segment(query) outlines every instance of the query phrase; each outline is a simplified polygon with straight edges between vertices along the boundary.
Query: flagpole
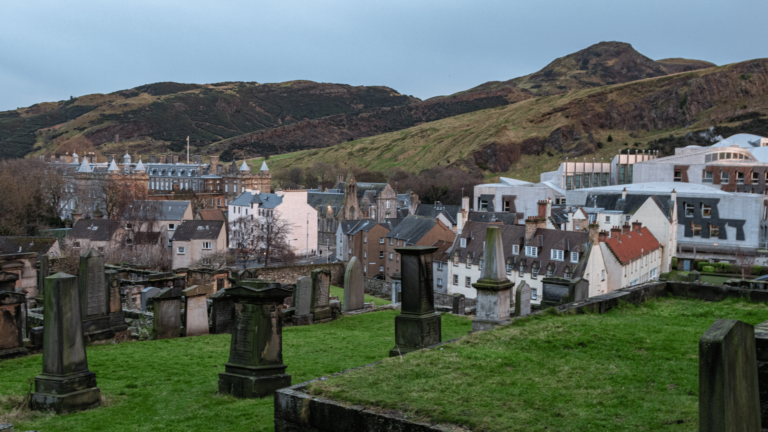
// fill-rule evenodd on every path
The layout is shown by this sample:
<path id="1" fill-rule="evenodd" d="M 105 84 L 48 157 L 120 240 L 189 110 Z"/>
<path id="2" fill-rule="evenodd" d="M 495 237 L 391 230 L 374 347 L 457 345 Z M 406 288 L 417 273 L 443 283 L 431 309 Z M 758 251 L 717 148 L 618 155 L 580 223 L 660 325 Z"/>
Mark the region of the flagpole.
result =
<path id="1" fill-rule="evenodd" d="M 187 136 L 187 164 L 191 163 L 189 161 L 189 136 Z"/>

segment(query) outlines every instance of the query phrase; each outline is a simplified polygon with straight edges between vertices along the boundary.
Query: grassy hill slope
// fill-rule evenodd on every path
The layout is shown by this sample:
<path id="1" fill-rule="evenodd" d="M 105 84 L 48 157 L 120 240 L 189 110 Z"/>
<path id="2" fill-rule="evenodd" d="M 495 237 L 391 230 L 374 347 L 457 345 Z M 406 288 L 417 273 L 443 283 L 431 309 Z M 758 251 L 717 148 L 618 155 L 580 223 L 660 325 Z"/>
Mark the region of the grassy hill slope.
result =
<path id="1" fill-rule="evenodd" d="M 554 169 L 564 157 L 610 158 L 622 149 L 642 150 L 652 141 L 670 136 L 677 137 L 715 125 L 746 121 L 768 111 L 768 60 L 760 59 L 735 64 L 597 88 L 573 91 L 566 94 L 529 99 L 512 105 L 483 110 L 428 123 L 407 129 L 341 144 L 328 149 L 304 151 L 270 158 L 271 167 L 294 165 L 310 166 L 316 161 L 360 166 L 379 171 L 385 171 L 397 168 L 415 172 L 441 165 L 457 166 L 470 171 L 480 170 L 487 178 L 502 175 L 537 181 L 539 172 Z"/>

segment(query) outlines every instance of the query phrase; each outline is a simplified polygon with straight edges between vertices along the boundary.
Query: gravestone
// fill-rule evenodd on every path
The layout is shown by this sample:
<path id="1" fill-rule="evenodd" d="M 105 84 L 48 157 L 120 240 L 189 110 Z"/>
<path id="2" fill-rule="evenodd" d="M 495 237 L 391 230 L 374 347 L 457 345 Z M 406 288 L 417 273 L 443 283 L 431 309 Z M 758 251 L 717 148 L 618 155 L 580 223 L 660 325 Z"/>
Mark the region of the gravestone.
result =
<path id="1" fill-rule="evenodd" d="M 542 305 L 549 306 L 555 306 L 585 299 L 588 297 L 588 281 L 582 278 L 568 279 L 557 277 L 546 277 L 542 279 Z"/>
<path id="2" fill-rule="evenodd" d="M 16 292 L 16 284 L 19 278 L 19 275 L 15 273 L 0 271 L 0 291 L 5 291 Z M 37 304 L 42 305 L 42 300 Z"/>
<path id="3" fill-rule="evenodd" d="M 465 307 L 465 296 L 462 294 L 454 294 L 453 298 L 452 311 L 453 314 L 462 316 L 466 314 Z"/>
<path id="4" fill-rule="evenodd" d="M 181 324 L 180 307 L 181 305 L 180 300 L 181 296 L 175 294 L 175 288 L 165 288 L 152 298 L 154 315 L 153 328 L 153 332 L 154 340 L 176 338 L 180 336 Z"/>
<path id="5" fill-rule="evenodd" d="M 391 301 L 393 304 L 400 303 L 401 291 L 401 273 L 395 272 L 391 277 L 392 280 L 391 285 L 392 283 Z"/>
<path id="6" fill-rule="evenodd" d="M 755 343 L 758 372 L 758 382 L 762 422 L 763 428 L 768 427 L 768 320 L 759 324 L 754 327 L 755 337 Z"/>
<path id="7" fill-rule="evenodd" d="M 330 288 L 331 274 L 329 270 L 325 269 L 316 269 L 311 272 L 312 284 L 312 294 L 311 313 L 313 317 L 313 323 L 320 323 L 332 320 L 332 312 L 330 306 Z"/>
<path id="8" fill-rule="evenodd" d="M 531 311 L 531 304 L 532 290 L 528 284 L 524 281 L 521 281 L 516 290 L 515 299 L 515 316 L 522 317 L 530 315 Z"/>
<path id="9" fill-rule="evenodd" d="M 83 330 L 78 282 L 77 277 L 63 273 L 57 273 L 45 279 L 45 289 L 43 337 L 43 367 L 42 374 L 35 377 L 35 391 L 32 395 L 31 402 L 33 409 L 63 413 L 85 409 L 99 405 L 101 394 L 96 382 L 96 375 L 88 369 Z"/>
<path id="10" fill-rule="evenodd" d="M 312 300 L 312 278 L 308 276 L 305 276 L 298 279 L 296 286 L 293 291 L 293 305 L 295 309 L 294 323 L 297 325 L 307 325 L 312 324 L 311 306 Z"/>
<path id="11" fill-rule="evenodd" d="M 441 342 L 441 315 L 435 312 L 434 300 L 432 264 L 432 255 L 438 248 L 429 246 L 410 246 L 394 250 L 401 255 L 402 281 L 401 314 L 395 317 L 395 346 L 389 353 L 390 357 L 401 355 L 433 345 Z"/>
<path id="12" fill-rule="evenodd" d="M 105 272 L 106 283 L 109 294 L 109 306 L 110 326 L 114 332 L 119 332 L 127 330 L 127 324 L 125 320 L 125 314 L 122 309 L 122 303 L 120 293 L 120 279 L 119 272 L 113 270 L 109 270 Z"/>
<path id="13" fill-rule="evenodd" d="M 193 286 L 183 291 L 186 301 L 185 309 L 186 313 L 185 326 L 186 336 L 196 336 L 209 334 L 208 310 L 207 305 L 207 295 L 208 291 L 199 286 Z"/>
<path id="14" fill-rule="evenodd" d="M 364 275 L 361 263 L 356 257 L 352 257 L 347 265 L 344 278 L 344 289 L 343 312 L 359 310 L 364 307 Z"/>
<path id="15" fill-rule="evenodd" d="M 277 282 L 250 280 L 241 280 L 238 286 L 225 289 L 229 297 L 235 301 L 235 321 L 231 341 L 229 361 L 225 364 L 225 372 L 219 375 L 219 392 L 229 394 L 241 398 L 259 398 L 272 395 L 276 390 L 291 386 L 291 377 L 285 373 L 287 366 L 283 364 L 282 353 L 282 317 L 280 307 L 284 298 L 291 293 Z"/>
<path id="16" fill-rule="evenodd" d="M 212 305 L 211 316 L 211 333 L 216 334 L 231 333 L 234 320 L 234 301 L 227 295 L 227 289 L 223 289 L 211 296 Z"/>
<path id="17" fill-rule="evenodd" d="M 480 279 L 471 285 L 477 290 L 476 318 L 472 323 L 472 332 L 489 330 L 510 322 L 511 289 L 515 286 L 506 276 L 506 268 L 503 250 L 501 231 L 498 226 L 489 226 L 486 231 L 486 236 L 483 254 L 483 265 Z"/>
<path id="18" fill-rule="evenodd" d="M 111 291 L 107 284 L 103 254 L 94 249 L 90 249 L 81 256 L 78 276 L 80 303 L 84 334 L 91 340 L 97 340 L 111 338 L 118 331 L 125 331 L 127 327 L 122 311 L 111 313 Z M 118 282 L 118 298 L 119 302 L 119 280 Z M 118 277 L 114 273 L 111 277 Z"/>
<path id="19" fill-rule="evenodd" d="M 50 260 L 47 254 L 44 254 L 39 257 L 38 263 L 39 267 L 37 273 L 37 294 L 35 298 L 37 302 L 38 307 L 44 303 L 44 282 L 46 277 L 50 276 Z"/>
<path id="20" fill-rule="evenodd" d="M 141 311 L 147 311 L 148 306 L 150 303 L 150 299 L 156 296 L 161 290 L 155 287 L 148 287 L 141 290 Z"/>
<path id="21" fill-rule="evenodd" d="M 754 330 L 752 326 L 737 320 L 718 320 L 704 333 L 699 342 L 699 432 L 712 432 L 761 431 L 761 423 Z"/>
<path id="22" fill-rule="evenodd" d="M 25 355 L 27 351 L 23 344 L 25 323 L 26 296 L 24 294 L 11 291 L 0 291 L 0 360 Z"/>

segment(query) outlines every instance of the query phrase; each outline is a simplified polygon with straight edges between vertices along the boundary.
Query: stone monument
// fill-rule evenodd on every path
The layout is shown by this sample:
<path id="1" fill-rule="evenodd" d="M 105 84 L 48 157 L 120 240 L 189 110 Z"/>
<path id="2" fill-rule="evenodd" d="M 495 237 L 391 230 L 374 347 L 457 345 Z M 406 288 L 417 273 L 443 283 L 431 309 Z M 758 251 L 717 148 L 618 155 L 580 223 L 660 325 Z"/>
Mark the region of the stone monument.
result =
<path id="1" fill-rule="evenodd" d="M 101 394 L 96 382 L 96 375 L 88 369 L 83 333 L 83 326 L 77 277 L 63 273 L 57 273 L 45 279 L 43 358 L 43 373 L 35 378 L 35 391 L 32 395 L 31 402 L 33 408 L 37 410 L 53 410 L 58 413 L 70 412 L 85 409 L 99 405 Z"/>
<path id="2" fill-rule="evenodd" d="M 235 320 L 232 334 L 229 360 L 226 364 L 224 373 L 219 374 L 219 392 L 231 394 L 240 398 L 259 398 L 271 395 L 277 390 L 291 385 L 291 377 L 285 373 L 287 366 L 283 364 L 282 353 L 282 318 L 280 306 L 285 298 L 291 293 L 277 282 L 253 280 L 240 280 L 239 286 L 227 288 L 228 295 L 235 303 Z"/>
<path id="3" fill-rule="evenodd" d="M 429 246 L 412 246 L 394 249 L 401 255 L 402 281 L 401 314 L 395 317 L 395 341 L 396 345 L 390 352 L 390 358 L 427 347 L 441 342 L 441 315 L 435 312 L 434 301 L 432 265 L 432 255 L 438 248 Z"/>
<path id="4" fill-rule="evenodd" d="M 110 339 L 117 332 L 126 330 L 127 326 L 121 308 L 116 308 L 117 312 L 111 313 L 111 291 L 107 284 L 105 269 L 105 262 L 103 254 L 94 249 L 90 249 L 80 256 L 80 261 L 78 277 L 81 314 L 83 321 L 83 328 L 85 336 L 92 340 Z M 119 303 L 119 277 L 115 273 L 112 278 L 118 278 L 117 289 L 118 301 Z"/>
<path id="5" fill-rule="evenodd" d="M 293 306 L 295 307 L 294 324 L 299 325 L 308 325 L 312 324 L 311 306 L 312 300 L 312 278 L 308 276 L 305 276 L 298 279 L 296 287 L 293 292 Z"/>
<path id="6" fill-rule="evenodd" d="M 196 336 L 209 334 L 208 312 L 207 303 L 207 291 L 202 287 L 194 285 L 188 288 L 183 291 L 186 302 L 185 312 L 186 310 L 185 329 L 185 336 Z"/>
<path id="7" fill-rule="evenodd" d="M 761 431 L 761 422 L 754 329 L 751 325 L 735 320 L 718 320 L 704 333 L 699 342 L 699 432 L 714 432 Z"/>
<path id="8" fill-rule="evenodd" d="M 462 316 L 466 314 L 465 305 L 465 296 L 462 294 L 454 294 L 453 298 L 452 311 L 453 314 Z"/>
<path id="9" fill-rule="evenodd" d="M 364 276 L 362 266 L 357 257 L 352 257 L 346 267 L 344 279 L 344 289 L 343 312 L 353 311 L 363 309 L 364 305 Z"/>
<path id="10" fill-rule="evenodd" d="M 400 272 L 394 272 L 391 277 L 392 281 L 391 294 L 391 300 L 392 304 L 400 303 L 401 299 L 402 278 Z"/>
<path id="11" fill-rule="evenodd" d="M 156 296 L 161 290 L 155 287 L 148 287 L 141 290 L 141 311 L 147 311 L 150 303 L 150 299 Z"/>
<path id="12" fill-rule="evenodd" d="M 234 320 L 234 302 L 228 295 L 227 289 L 219 290 L 219 291 L 211 296 L 212 305 L 211 318 L 211 333 L 216 334 L 231 333 Z M 239 284 L 239 281 L 234 283 Z"/>
<path id="13" fill-rule="evenodd" d="M 477 291 L 476 319 L 472 323 L 472 332 L 489 330 L 501 325 L 510 323 L 511 288 L 515 286 L 506 276 L 506 269 L 500 228 L 496 226 L 489 226 L 486 231 L 485 247 L 483 253 L 483 265 L 480 279 L 472 285 Z"/>
<path id="14" fill-rule="evenodd" d="M 44 254 L 39 257 L 38 265 L 39 267 L 37 273 L 37 294 L 35 298 L 37 303 L 38 307 L 42 306 L 44 302 L 44 283 L 46 277 L 50 276 L 50 260 L 47 254 Z"/>
<path id="15" fill-rule="evenodd" d="M 123 311 L 120 293 L 120 287 L 121 283 L 119 274 L 120 273 L 114 270 L 107 270 L 105 273 L 106 282 L 109 295 L 109 306 L 110 326 L 114 332 L 119 332 L 127 330 L 127 324 L 125 320 L 125 314 Z"/>
<path id="16" fill-rule="evenodd" d="M 330 306 L 330 286 L 331 274 L 329 270 L 325 269 L 316 269 L 311 272 L 312 284 L 312 302 L 310 308 L 314 323 L 320 323 L 332 320 L 332 312 Z"/>
<path id="17" fill-rule="evenodd" d="M 26 312 L 26 296 L 21 293 L 17 293 L 13 291 L 0 291 L 0 360 L 25 355 L 27 351 L 23 344 Z M 14 274 L 15 275 L 18 280 L 18 276 Z"/>
<path id="18" fill-rule="evenodd" d="M 525 281 L 521 281 L 516 289 L 515 300 L 515 316 L 520 317 L 526 316 L 530 315 L 531 311 L 531 303 L 532 291 L 529 285 Z"/>
<path id="19" fill-rule="evenodd" d="M 181 296 L 175 294 L 176 290 L 171 287 L 162 290 L 152 298 L 154 315 L 153 328 L 153 333 L 154 339 L 167 339 L 179 337 L 181 329 L 180 302 Z"/>

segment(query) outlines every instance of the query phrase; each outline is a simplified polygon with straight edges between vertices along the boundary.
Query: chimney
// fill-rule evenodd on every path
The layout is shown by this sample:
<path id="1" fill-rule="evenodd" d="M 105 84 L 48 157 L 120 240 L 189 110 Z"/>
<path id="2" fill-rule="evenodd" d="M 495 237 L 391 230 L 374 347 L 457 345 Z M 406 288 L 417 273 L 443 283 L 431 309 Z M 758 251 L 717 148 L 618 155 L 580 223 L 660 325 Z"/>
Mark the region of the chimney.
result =
<path id="1" fill-rule="evenodd" d="M 638 221 L 636 221 L 632 223 L 632 231 L 640 232 L 642 225 L 643 224 Z"/>
<path id="2" fill-rule="evenodd" d="M 627 187 L 623 188 L 622 195 L 622 199 L 625 200 L 626 200 L 627 194 L 627 192 L 626 188 Z"/>
<path id="3" fill-rule="evenodd" d="M 209 172 L 210 174 L 214 174 L 218 172 L 219 156 L 210 156 L 210 161 Z"/>
<path id="4" fill-rule="evenodd" d="M 173 162 L 174 164 L 178 164 L 179 162 L 179 156 L 177 155 L 173 155 Z"/>
<path id="5" fill-rule="evenodd" d="M 610 238 L 614 238 L 618 237 L 621 233 L 621 228 L 617 226 L 615 226 L 611 228 L 610 233 Z"/>
<path id="6" fill-rule="evenodd" d="M 624 234 L 628 234 L 630 231 L 630 224 L 626 222 L 622 225 L 621 233 Z"/>
<path id="7" fill-rule="evenodd" d="M 166 163 L 166 155 L 161 154 L 160 156 L 159 154 L 159 163 L 164 164 Z"/>
<path id="8" fill-rule="evenodd" d="M 151 154 L 149 157 L 149 163 L 157 163 L 157 158 L 156 154 Z"/>
<path id="9" fill-rule="evenodd" d="M 676 191 L 674 188 L 671 193 L 671 198 L 672 204 L 673 206 L 675 202 L 676 204 L 677 195 Z"/>
<path id="10" fill-rule="evenodd" d="M 525 222 L 526 231 L 525 232 L 525 240 L 526 242 L 530 240 L 534 235 L 538 227 L 538 223 L 536 218 L 528 218 Z"/>
<path id="11" fill-rule="evenodd" d="M 546 218 L 547 202 L 546 200 L 542 200 L 538 201 L 538 218 Z"/>
<path id="12" fill-rule="evenodd" d="M 589 241 L 594 245 L 598 243 L 599 241 L 599 225 L 597 224 L 591 224 L 588 229 L 589 235 Z"/>
<path id="13" fill-rule="evenodd" d="M 604 242 L 608 239 L 609 235 L 606 231 L 603 230 L 599 232 L 598 237 L 598 241 L 600 242 Z"/>
<path id="14" fill-rule="evenodd" d="M 79 208 L 74 209 L 71 214 L 72 216 L 73 222 L 73 226 L 80 220 L 82 219 L 82 214 L 79 209 Z"/>
<path id="15" fill-rule="evenodd" d="M 466 196 L 467 197 L 462 197 L 462 200 L 461 211 L 466 212 L 470 211 L 469 210 L 470 202 L 470 197 Z"/>

